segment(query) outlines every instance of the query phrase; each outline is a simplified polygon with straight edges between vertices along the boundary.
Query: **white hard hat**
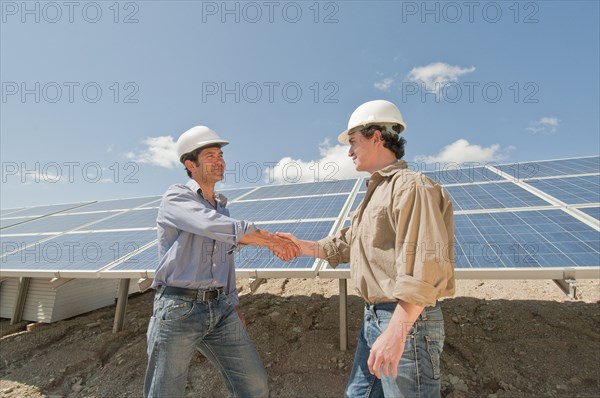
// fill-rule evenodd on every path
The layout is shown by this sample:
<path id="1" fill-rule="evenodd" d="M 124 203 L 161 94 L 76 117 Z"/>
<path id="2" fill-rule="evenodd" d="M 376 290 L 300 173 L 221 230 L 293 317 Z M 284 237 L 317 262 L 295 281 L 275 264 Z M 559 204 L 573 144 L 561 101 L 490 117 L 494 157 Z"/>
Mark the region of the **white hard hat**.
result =
<path id="1" fill-rule="evenodd" d="M 393 126 L 400 125 L 399 133 L 403 132 L 406 128 L 406 124 L 398 108 L 391 102 L 384 100 L 375 100 L 361 104 L 352 114 L 349 120 L 347 129 L 338 136 L 338 141 L 343 144 L 348 144 L 349 137 L 348 134 L 358 127 L 363 128 L 373 125 L 378 125 L 385 126 L 388 131 L 396 131 L 392 129 Z"/>
<path id="2" fill-rule="evenodd" d="M 216 132 L 205 126 L 195 126 L 181 134 L 177 141 L 177 153 L 180 160 L 182 156 L 195 150 L 198 148 L 214 144 L 218 144 L 221 146 L 226 146 L 229 142 L 220 138 Z"/>

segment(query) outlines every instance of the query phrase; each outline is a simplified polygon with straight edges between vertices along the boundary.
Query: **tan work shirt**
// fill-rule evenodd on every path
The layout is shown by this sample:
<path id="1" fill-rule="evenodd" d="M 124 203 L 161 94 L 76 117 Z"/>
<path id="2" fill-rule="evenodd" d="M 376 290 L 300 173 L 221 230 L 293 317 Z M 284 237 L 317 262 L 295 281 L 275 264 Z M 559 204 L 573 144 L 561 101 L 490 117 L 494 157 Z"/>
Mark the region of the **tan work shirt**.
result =
<path id="1" fill-rule="evenodd" d="M 452 202 L 448 194 L 439 184 L 422 174 L 409 169 L 405 161 L 399 161 L 372 174 L 364 200 L 352 217 L 351 227 L 342 229 L 337 235 L 321 239 L 319 243 L 325 252 L 327 260 L 333 268 L 342 263 L 351 262 L 351 277 L 359 294 L 369 303 L 386 302 L 401 300 L 424 307 L 434 305 L 438 298 L 453 295 L 455 290 L 454 273 L 454 230 Z"/>

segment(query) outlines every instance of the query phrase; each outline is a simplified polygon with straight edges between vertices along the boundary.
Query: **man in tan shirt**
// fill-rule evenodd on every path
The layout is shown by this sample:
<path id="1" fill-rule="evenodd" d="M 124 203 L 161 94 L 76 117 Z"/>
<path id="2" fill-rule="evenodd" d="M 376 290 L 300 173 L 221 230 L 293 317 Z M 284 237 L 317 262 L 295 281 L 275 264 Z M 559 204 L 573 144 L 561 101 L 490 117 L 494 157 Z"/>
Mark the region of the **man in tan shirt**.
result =
<path id="1" fill-rule="evenodd" d="M 346 397 L 440 397 L 440 357 L 444 339 L 443 317 L 437 299 L 454 294 L 454 233 L 452 204 L 449 196 L 439 184 L 419 173 L 408 169 L 403 160 L 405 140 L 398 136 L 406 127 L 399 109 L 389 101 L 377 100 L 362 104 L 351 115 L 347 130 L 340 135 L 339 142 L 350 145 L 349 152 L 357 170 L 371 173 L 364 200 L 352 217 L 351 226 L 342 230 L 335 236 L 325 238 L 317 242 L 296 240 L 303 254 L 326 259 L 334 267 L 341 263 L 351 262 L 351 276 L 357 291 L 365 301 L 364 323 L 357 346 L 353 369 L 345 393 Z"/>

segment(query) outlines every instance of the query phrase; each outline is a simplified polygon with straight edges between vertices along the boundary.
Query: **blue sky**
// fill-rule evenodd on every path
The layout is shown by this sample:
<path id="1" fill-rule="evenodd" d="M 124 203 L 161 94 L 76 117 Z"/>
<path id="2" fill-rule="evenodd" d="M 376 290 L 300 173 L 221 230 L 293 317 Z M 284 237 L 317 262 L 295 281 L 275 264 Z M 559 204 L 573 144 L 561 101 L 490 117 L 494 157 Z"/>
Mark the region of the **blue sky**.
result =
<path id="1" fill-rule="evenodd" d="M 193 125 L 207 125 L 232 142 L 224 151 L 228 164 L 223 188 L 353 177 L 355 173 L 336 137 L 345 129 L 349 115 L 361 103 L 378 98 L 396 102 L 408 124 L 406 160 L 416 168 L 434 168 L 448 162 L 500 163 L 597 155 L 600 151 L 599 134 L 600 14 L 598 1 L 448 2 L 358 1 L 237 2 L 165 1 L 28 2 L 2 1 L 0 72 L 1 88 L 0 116 L 2 172 L 1 208 L 162 194 L 169 185 L 187 179 L 173 152 L 175 139 Z"/>

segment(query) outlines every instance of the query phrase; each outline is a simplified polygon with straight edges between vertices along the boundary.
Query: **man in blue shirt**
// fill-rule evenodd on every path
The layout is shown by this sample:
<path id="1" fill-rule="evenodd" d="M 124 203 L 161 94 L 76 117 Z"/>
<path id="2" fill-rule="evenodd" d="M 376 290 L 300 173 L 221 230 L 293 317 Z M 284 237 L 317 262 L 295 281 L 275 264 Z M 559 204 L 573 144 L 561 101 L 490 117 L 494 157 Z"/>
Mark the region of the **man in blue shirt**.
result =
<path id="1" fill-rule="evenodd" d="M 148 328 L 148 362 L 144 390 L 144 397 L 180 397 L 184 395 L 190 361 L 196 349 L 212 362 L 223 375 L 228 388 L 235 397 L 268 397 L 267 374 L 254 344 L 246 331 L 244 318 L 238 308 L 239 303 L 235 281 L 234 251 L 242 244 L 265 246 L 285 262 L 301 254 L 299 247 L 288 239 L 256 228 L 253 223 L 230 218 L 224 195 L 215 192 L 215 184 L 224 178 L 225 164 L 221 148 L 229 143 L 206 126 L 196 126 L 181 135 L 177 143 L 177 151 L 190 179 L 188 183 L 172 185 L 164 194 L 157 217 L 159 261 L 153 284 L 156 291 L 153 313 Z"/>

